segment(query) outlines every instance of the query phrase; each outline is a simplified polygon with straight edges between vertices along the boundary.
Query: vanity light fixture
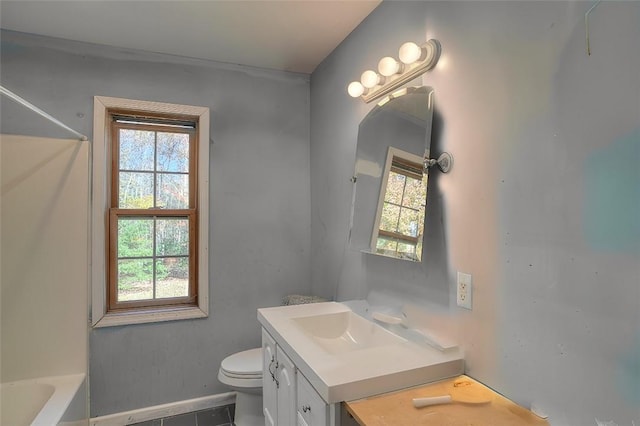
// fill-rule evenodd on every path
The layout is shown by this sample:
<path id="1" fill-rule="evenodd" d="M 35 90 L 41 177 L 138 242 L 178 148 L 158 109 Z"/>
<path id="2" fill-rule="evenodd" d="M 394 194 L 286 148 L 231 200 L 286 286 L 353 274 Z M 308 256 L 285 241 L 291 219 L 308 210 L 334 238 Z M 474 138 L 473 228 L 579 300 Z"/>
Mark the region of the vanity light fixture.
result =
<path id="1" fill-rule="evenodd" d="M 350 96 L 355 97 L 353 98 L 359 97 L 363 95 L 365 91 L 365 87 L 358 81 L 354 81 L 349 84 L 347 90 Z"/>
<path id="2" fill-rule="evenodd" d="M 384 77 L 378 74 L 372 70 L 366 70 L 361 76 L 361 82 L 362 86 L 367 89 L 371 89 L 376 86 L 381 85 L 384 81 Z"/>
<path id="3" fill-rule="evenodd" d="M 361 75 L 361 79 L 350 83 L 347 90 L 350 96 L 355 98 L 360 97 L 367 103 L 372 101 L 391 92 L 395 89 L 434 67 L 437 63 L 440 56 L 441 48 L 440 43 L 433 38 L 420 46 L 412 42 L 405 42 L 399 49 L 399 61 L 392 57 L 383 57 L 378 64 L 378 72 L 367 70 Z"/>
<path id="4" fill-rule="evenodd" d="M 378 66 L 378 70 L 381 75 L 388 77 L 390 77 L 403 72 L 404 68 L 403 65 L 391 57 L 384 57 L 379 61 Z"/>
<path id="5" fill-rule="evenodd" d="M 399 52 L 399 58 L 401 62 L 408 65 L 418 61 L 424 61 L 427 57 L 433 50 L 418 46 L 416 43 L 410 42 L 406 42 L 400 47 Z"/>

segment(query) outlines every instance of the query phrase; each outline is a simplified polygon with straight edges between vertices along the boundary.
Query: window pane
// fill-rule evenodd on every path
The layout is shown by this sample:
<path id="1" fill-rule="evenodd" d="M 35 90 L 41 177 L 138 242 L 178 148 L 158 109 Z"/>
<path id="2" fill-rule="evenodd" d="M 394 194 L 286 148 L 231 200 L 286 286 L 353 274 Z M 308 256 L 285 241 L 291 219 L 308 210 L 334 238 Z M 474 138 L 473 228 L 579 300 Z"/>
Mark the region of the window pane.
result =
<path id="1" fill-rule="evenodd" d="M 420 242 L 416 245 L 415 250 L 415 255 L 417 260 L 420 261 L 421 261 L 422 255 L 423 246 L 422 242 Z"/>
<path id="2" fill-rule="evenodd" d="M 156 298 L 162 298 L 185 297 L 189 296 L 189 271 L 188 258 L 172 258 L 157 259 L 156 263 L 156 274 L 157 279 L 156 292 Z"/>
<path id="3" fill-rule="evenodd" d="M 424 235 L 425 214 L 425 208 L 421 208 L 418 213 L 417 223 L 418 225 L 418 235 Z"/>
<path id="4" fill-rule="evenodd" d="M 145 209 L 153 206 L 153 173 L 141 173 L 119 172 L 119 208 Z"/>
<path id="5" fill-rule="evenodd" d="M 387 186 L 385 196 L 385 201 L 388 202 L 400 205 L 402 200 L 406 176 L 390 171 Z"/>
<path id="6" fill-rule="evenodd" d="M 378 237 L 376 247 L 379 251 L 396 251 L 397 246 L 397 242 L 394 240 L 382 238 Z"/>
<path id="7" fill-rule="evenodd" d="M 411 207 L 417 209 L 426 204 L 426 188 L 422 180 L 419 180 L 411 178 L 407 178 L 404 196 L 402 203 L 403 206 Z"/>
<path id="8" fill-rule="evenodd" d="M 119 138 L 120 145 L 119 160 L 121 170 L 154 171 L 154 156 L 155 132 L 151 131 L 147 131 L 124 129 L 120 129 Z"/>
<path id="9" fill-rule="evenodd" d="M 129 257 L 148 257 L 153 256 L 153 219 L 118 218 L 118 231 L 117 242 L 118 240 L 117 254 L 118 258 Z"/>
<path id="10" fill-rule="evenodd" d="M 419 212 L 411 209 L 402 208 L 400 214 L 400 219 L 398 227 L 398 232 L 404 235 L 408 235 L 413 237 L 417 237 L 420 229 L 418 222 Z"/>
<path id="11" fill-rule="evenodd" d="M 167 209 L 184 209 L 189 207 L 189 180 L 187 174 L 175 174 L 157 173 L 157 207 L 161 207 Z"/>
<path id="12" fill-rule="evenodd" d="M 153 259 L 128 259 L 118 261 L 118 276 L 117 301 L 125 301 L 153 299 Z"/>
<path id="13" fill-rule="evenodd" d="M 381 216 L 380 229 L 386 231 L 395 232 L 397 226 L 398 220 L 400 213 L 400 207 L 390 204 L 384 203 L 382 214 Z"/>
<path id="14" fill-rule="evenodd" d="M 188 219 L 169 218 L 170 219 L 157 219 L 156 226 L 156 256 L 164 256 L 189 255 L 189 223 Z"/>
<path id="15" fill-rule="evenodd" d="M 411 244 L 407 243 L 399 242 L 398 245 L 398 252 L 403 253 L 414 254 L 415 252 L 415 246 Z"/>
<path id="16" fill-rule="evenodd" d="M 159 132 L 157 135 L 158 140 L 157 145 L 158 154 L 157 159 L 157 171 L 178 172 L 188 173 L 189 169 L 189 135 L 180 133 L 165 133 Z"/>

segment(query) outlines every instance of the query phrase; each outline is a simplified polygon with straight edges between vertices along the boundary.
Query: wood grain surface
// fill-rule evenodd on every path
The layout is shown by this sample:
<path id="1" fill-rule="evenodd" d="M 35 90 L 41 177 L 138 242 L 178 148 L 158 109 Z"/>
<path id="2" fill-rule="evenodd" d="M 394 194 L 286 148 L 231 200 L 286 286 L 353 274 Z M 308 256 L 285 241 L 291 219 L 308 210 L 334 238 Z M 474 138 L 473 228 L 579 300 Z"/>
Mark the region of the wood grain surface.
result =
<path id="1" fill-rule="evenodd" d="M 361 426 L 416 426 L 420 425 L 431 426 L 507 426 L 548 425 L 548 422 L 471 378 L 463 375 L 456 378 L 355 401 L 345 403 L 347 410 Z M 457 388 L 464 388 L 467 394 L 480 395 L 484 398 L 491 394 L 489 403 L 482 404 L 472 404 L 459 401 L 453 403 L 437 405 L 419 408 L 415 408 L 412 402 L 413 398 L 432 397 L 450 394 Z M 469 385 L 455 385 L 463 382 Z"/>

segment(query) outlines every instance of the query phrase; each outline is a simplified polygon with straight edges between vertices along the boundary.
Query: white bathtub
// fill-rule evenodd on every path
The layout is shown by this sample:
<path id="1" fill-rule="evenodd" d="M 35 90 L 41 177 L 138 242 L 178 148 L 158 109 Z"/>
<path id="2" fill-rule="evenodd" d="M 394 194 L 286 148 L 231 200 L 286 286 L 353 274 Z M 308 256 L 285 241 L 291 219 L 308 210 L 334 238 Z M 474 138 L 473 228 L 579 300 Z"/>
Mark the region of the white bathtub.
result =
<path id="1" fill-rule="evenodd" d="M 83 393 L 85 388 L 85 374 L 79 374 L 41 378 L 2 383 L 0 389 L 0 426 L 50 426 L 60 424 L 82 424 L 82 417 L 86 417 L 86 397 Z"/>

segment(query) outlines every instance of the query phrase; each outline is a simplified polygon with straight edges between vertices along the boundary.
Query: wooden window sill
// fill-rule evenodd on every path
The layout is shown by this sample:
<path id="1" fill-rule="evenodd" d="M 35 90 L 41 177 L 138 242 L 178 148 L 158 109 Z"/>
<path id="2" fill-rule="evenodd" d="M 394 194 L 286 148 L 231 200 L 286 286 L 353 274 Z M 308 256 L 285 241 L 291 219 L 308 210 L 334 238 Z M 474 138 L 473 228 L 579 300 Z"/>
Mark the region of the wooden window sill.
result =
<path id="1" fill-rule="evenodd" d="M 137 324 L 163 322 L 168 321 L 204 318 L 209 315 L 197 307 L 188 307 L 186 308 L 177 308 L 173 309 L 169 308 L 153 310 L 137 311 L 133 311 L 118 313 L 106 313 L 93 327 L 97 328 Z"/>

